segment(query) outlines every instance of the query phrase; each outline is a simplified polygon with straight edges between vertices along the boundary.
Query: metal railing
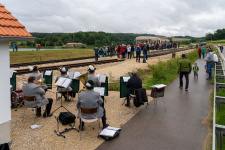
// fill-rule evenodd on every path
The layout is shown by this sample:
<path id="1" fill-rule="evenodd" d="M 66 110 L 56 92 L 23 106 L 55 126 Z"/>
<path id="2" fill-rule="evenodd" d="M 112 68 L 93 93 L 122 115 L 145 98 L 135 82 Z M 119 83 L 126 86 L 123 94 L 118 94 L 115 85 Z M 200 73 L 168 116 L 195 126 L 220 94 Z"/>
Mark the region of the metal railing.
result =
<path id="1" fill-rule="evenodd" d="M 225 79 L 224 77 L 225 67 L 225 58 L 222 53 L 221 53 L 219 49 L 218 49 L 220 57 L 220 63 L 215 65 L 215 69 L 214 84 L 214 94 L 213 111 L 213 134 L 212 149 L 214 150 L 219 149 L 223 149 L 222 146 L 223 142 L 222 144 L 223 138 L 223 134 L 225 134 L 225 126 L 217 124 L 216 123 L 216 106 L 220 111 L 220 103 L 223 102 L 223 98 L 225 97 L 220 97 L 216 96 L 216 92 L 218 92 L 218 88 L 221 87 L 225 87 L 225 84 L 218 84 L 217 82 L 217 78 L 221 78 Z M 218 77 L 217 72 L 220 71 L 223 73 L 223 76 L 219 76 Z M 221 64 L 222 68 L 222 71 L 220 68 L 218 71 L 217 67 Z"/>

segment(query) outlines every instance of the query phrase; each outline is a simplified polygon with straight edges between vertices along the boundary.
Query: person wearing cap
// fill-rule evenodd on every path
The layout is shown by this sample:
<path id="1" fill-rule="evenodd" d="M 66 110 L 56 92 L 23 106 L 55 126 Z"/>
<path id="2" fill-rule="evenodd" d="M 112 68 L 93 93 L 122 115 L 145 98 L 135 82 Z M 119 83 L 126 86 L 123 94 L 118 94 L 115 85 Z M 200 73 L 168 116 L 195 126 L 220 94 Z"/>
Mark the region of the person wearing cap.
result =
<path id="1" fill-rule="evenodd" d="M 42 74 L 38 73 L 38 67 L 36 66 L 33 67 L 29 66 L 28 68 L 33 72 L 29 74 L 29 77 L 34 76 L 38 82 L 39 79 L 43 79 L 44 82 L 44 80 L 41 75 Z M 48 87 L 47 86 L 46 84 L 42 83 L 41 87 L 45 90 L 46 93 Z"/>
<path id="2" fill-rule="evenodd" d="M 185 54 L 182 54 L 182 60 L 179 61 L 178 66 L 178 72 L 180 75 L 180 84 L 179 88 L 182 89 L 183 87 L 183 76 L 185 76 L 186 81 L 185 90 L 188 91 L 189 81 L 189 75 L 191 72 L 192 68 L 190 60 L 187 59 Z"/>
<path id="3" fill-rule="evenodd" d="M 130 100 L 129 98 L 130 94 L 134 95 L 134 91 L 135 89 L 139 89 L 142 88 L 142 80 L 137 76 L 136 72 L 133 71 L 131 74 L 131 77 L 128 81 L 126 85 L 126 86 L 129 90 L 128 89 L 127 94 L 126 98 L 127 100 L 127 104 L 125 104 L 125 106 L 130 107 Z"/>
<path id="4" fill-rule="evenodd" d="M 38 79 L 42 78 L 41 74 L 38 73 L 38 67 L 36 66 L 32 67 L 30 66 L 27 68 L 31 69 L 29 70 L 33 72 L 29 74 L 29 78 L 31 76 L 33 76 L 37 79 L 35 80 L 40 80 Z"/>
<path id="5" fill-rule="evenodd" d="M 212 77 L 212 68 L 214 64 L 214 56 L 210 49 L 207 49 L 207 54 L 205 59 L 207 68 L 207 71 L 209 75 L 207 79 L 205 80 L 210 80 Z"/>
<path id="6" fill-rule="evenodd" d="M 64 100 L 69 102 L 70 100 L 69 101 L 69 95 L 70 95 L 71 96 L 75 97 L 76 93 L 74 89 L 73 89 L 69 86 L 66 88 L 57 87 L 57 91 L 61 93 L 62 93 L 63 97 L 66 99 Z M 63 67 L 60 69 L 61 75 L 58 75 L 55 81 L 55 84 L 57 82 L 60 77 L 66 78 L 70 78 L 69 77 L 67 74 L 68 69 L 65 67 Z M 68 95 L 69 94 L 68 96 L 67 93 L 68 91 Z"/>
<path id="7" fill-rule="evenodd" d="M 94 83 L 95 87 L 100 87 L 101 85 L 101 84 L 97 76 L 95 76 L 95 72 L 96 68 L 91 65 L 89 65 L 89 67 L 88 72 L 89 72 L 88 76 L 88 80 L 92 80 Z"/>
<path id="8" fill-rule="evenodd" d="M 46 108 L 45 113 L 44 111 L 43 117 L 50 117 L 53 115 L 50 113 L 53 101 L 53 99 L 44 97 L 45 93 L 44 89 L 39 85 L 35 77 L 33 76 L 32 76 L 28 78 L 28 83 L 23 85 L 23 92 L 24 96 L 30 96 L 28 97 L 35 96 L 36 100 L 36 102 L 32 101 L 25 101 L 25 106 L 30 107 L 38 107 L 36 112 L 36 116 L 40 117 L 41 115 L 41 106 L 47 105 Z"/>
<path id="9" fill-rule="evenodd" d="M 97 118 L 102 118 L 103 129 L 109 126 L 106 124 L 106 120 L 105 109 L 100 106 L 103 102 L 103 100 L 98 92 L 93 91 L 94 86 L 95 86 L 93 81 L 92 80 L 88 80 L 85 85 L 87 88 L 87 90 L 82 92 L 78 94 L 78 100 L 77 105 L 76 103 L 78 110 L 80 107 L 85 108 L 94 108 L 98 107 L 98 117 L 96 113 L 94 114 L 82 114 L 82 117 L 85 119 L 91 119 L 99 117 Z M 84 128 L 84 123 L 83 121 L 82 123 L 80 119 L 80 125 L 82 125 L 81 130 L 85 129 Z M 78 111 L 78 117 L 80 117 L 80 111 Z"/>

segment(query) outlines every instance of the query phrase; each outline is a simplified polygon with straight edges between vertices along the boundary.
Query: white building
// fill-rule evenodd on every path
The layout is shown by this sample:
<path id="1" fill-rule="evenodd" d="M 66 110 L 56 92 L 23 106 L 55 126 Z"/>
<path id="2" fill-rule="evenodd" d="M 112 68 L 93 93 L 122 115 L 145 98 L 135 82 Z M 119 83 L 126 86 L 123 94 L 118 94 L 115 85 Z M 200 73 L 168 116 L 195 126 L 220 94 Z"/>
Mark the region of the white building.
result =
<path id="1" fill-rule="evenodd" d="M 0 6 L 0 72 L 1 70 L 0 77 L 0 129 L 0 145 L 6 143 L 10 142 L 11 140 L 10 135 L 11 137 L 10 121 L 11 123 L 11 109 L 10 88 L 10 78 L 9 74 L 10 68 L 9 47 L 9 41 L 32 41 L 36 39 L 32 37 L 32 36 L 25 28 L 21 23 L 19 23 L 17 19 L 11 15 L 11 13 L 7 10 L 5 8 L 1 3 Z"/>

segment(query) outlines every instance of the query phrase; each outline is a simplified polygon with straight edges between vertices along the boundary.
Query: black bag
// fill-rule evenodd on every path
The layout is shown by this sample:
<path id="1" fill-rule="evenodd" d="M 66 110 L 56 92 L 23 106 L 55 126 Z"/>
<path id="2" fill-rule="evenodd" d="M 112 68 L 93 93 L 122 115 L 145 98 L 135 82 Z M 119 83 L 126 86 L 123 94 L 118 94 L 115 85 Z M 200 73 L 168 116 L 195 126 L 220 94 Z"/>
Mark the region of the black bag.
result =
<path id="1" fill-rule="evenodd" d="M 148 102 L 147 94 L 146 93 L 146 89 L 142 88 L 141 88 L 137 90 L 135 90 L 135 94 L 136 96 L 133 101 L 133 104 L 137 107 L 141 107 L 139 106 L 144 105 L 144 102 Z"/>
<path id="2" fill-rule="evenodd" d="M 73 114 L 69 112 L 61 112 L 60 111 L 59 120 L 63 125 L 71 124 L 69 123 L 74 123 L 76 118 L 77 117 Z"/>
<path id="3" fill-rule="evenodd" d="M 117 131 L 116 132 L 113 137 L 106 136 L 100 135 L 100 137 L 106 141 L 112 140 L 113 139 L 119 136 L 120 131 L 119 130 Z"/>

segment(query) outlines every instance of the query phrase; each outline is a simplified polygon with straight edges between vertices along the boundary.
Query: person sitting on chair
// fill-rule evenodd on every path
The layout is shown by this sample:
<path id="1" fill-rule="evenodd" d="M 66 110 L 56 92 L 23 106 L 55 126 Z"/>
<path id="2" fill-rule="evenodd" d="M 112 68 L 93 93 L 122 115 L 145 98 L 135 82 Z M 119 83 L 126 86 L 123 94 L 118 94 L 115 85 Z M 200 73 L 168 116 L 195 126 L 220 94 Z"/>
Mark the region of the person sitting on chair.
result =
<path id="1" fill-rule="evenodd" d="M 70 95 L 71 96 L 75 97 L 76 93 L 76 92 L 72 87 L 68 86 L 67 88 L 57 87 L 57 91 L 60 93 L 62 93 L 62 94 L 65 99 L 65 101 L 69 101 L 67 102 L 71 101 L 69 100 L 69 96 Z M 67 74 L 68 69 L 65 67 L 63 67 L 60 69 L 61 75 L 58 75 L 55 81 L 55 83 L 57 82 L 60 77 L 66 78 L 70 78 L 69 77 Z M 68 96 L 67 93 L 68 91 L 68 95 L 69 94 Z"/>
<path id="2" fill-rule="evenodd" d="M 98 77 L 95 76 L 95 72 L 96 68 L 91 65 L 89 65 L 89 67 L 88 72 L 89 72 L 88 76 L 88 80 L 92 80 L 94 83 L 95 84 L 94 87 L 100 87 L 101 85 L 100 81 L 99 81 Z"/>
<path id="3" fill-rule="evenodd" d="M 50 117 L 53 115 L 50 113 L 53 101 L 53 99 L 44 97 L 45 93 L 44 89 L 40 87 L 41 86 L 37 84 L 37 81 L 35 77 L 33 76 L 32 76 L 28 78 L 28 83 L 23 85 L 23 92 L 24 96 L 30 96 L 28 97 L 35 96 L 36 102 L 36 103 L 33 101 L 25 101 L 25 106 L 30 107 L 38 107 L 36 112 L 36 116 L 40 117 L 41 115 L 41 106 L 47 105 L 46 108 L 45 113 L 44 111 L 43 117 Z"/>
<path id="4" fill-rule="evenodd" d="M 127 100 L 127 104 L 125 104 L 125 106 L 130 107 L 130 100 L 129 98 L 130 94 L 134 95 L 134 90 L 137 89 L 143 88 L 142 87 L 142 80 L 137 76 L 136 72 L 132 72 L 131 75 L 131 77 L 128 81 L 126 85 L 126 86 L 128 89 L 126 98 Z"/>
<path id="5" fill-rule="evenodd" d="M 77 107 L 79 110 L 80 107 L 85 108 L 94 108 L 98 107 L 98 118 L 102 118 L 103 129 L 109 126 L 106 123 L 106 117 L 104 108 L 103 108 L 99 105 L 103 103 L 103 101 L 99 93 L 94 91 L 93 90 L 94 86 L 94 82 L 92 80 L 88 80 L 85 85 L 87 88 L 87 90 L 82 92 L 78 94 L 78 98 Z M 92 119 L 97 117 L 97 114 L 82 114 L 82 117 L 85 119 Z M 81 124 L 81 119 L 80 121 L 80 126 L 82 123 L 81 131 L 82 129 L 83 131 L 84 123 L 83 121 Z M 78 117 L 80 117 L 80 112 L 78 111 Z"/>
<path id="6" fill-rule="evenodd" d="M 29 77 L 33 76 L 37 79 L 35 80 L 40 80 L 38 79 L 42 78 L 40 73 L 38 73 L 38 67 L 37 66 L 31 67 L 33 66 L 30 66 L 28 67 L 30 71 L 31 71 L 33 72 L 29 74 Z"/>
<path id="7" fill-rule="evenodd" d="M 34 76 L 38 82 L 39 81 L 41 80 L 44 81 L 44 80 L 39 72 L 38 74 L 38 70 L 39 71 L 37 66 L 32 67 L 32 66 L 27 67 L 31 70 L 29 71 L 31 71 L 33 72 L 29 74 L 29 77 Z M 46 84 L 42 83 L 40 86 L 45 90 L 46 93 L 47 89 L 48 88 Z"/>

